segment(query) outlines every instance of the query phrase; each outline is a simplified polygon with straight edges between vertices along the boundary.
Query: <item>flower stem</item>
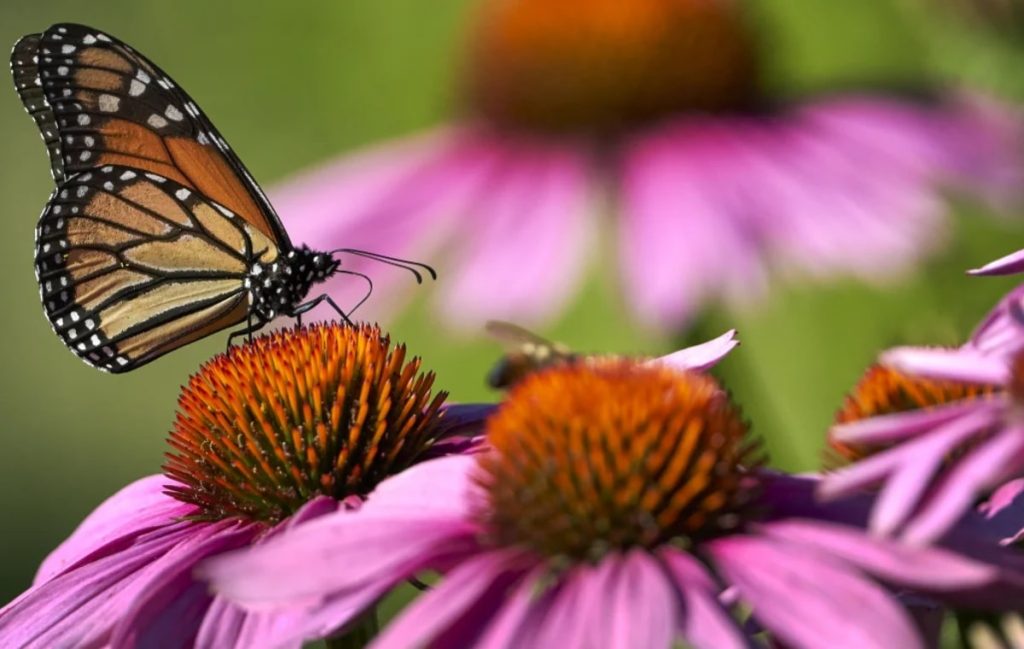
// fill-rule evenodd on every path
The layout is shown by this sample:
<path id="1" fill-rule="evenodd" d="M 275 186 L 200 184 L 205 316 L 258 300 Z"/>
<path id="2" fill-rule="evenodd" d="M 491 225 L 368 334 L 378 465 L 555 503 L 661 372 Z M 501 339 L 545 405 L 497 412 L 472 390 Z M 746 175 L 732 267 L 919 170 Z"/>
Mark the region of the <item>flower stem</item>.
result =
<path id="1" fill-rule="evenodd" d="M 325 639 L 327 649 L 361 649 L 367 646 L 379 631 L 376 608 L 370 609 L 360 618 L 347 628 L 345 632 L 338 636 Z"/>

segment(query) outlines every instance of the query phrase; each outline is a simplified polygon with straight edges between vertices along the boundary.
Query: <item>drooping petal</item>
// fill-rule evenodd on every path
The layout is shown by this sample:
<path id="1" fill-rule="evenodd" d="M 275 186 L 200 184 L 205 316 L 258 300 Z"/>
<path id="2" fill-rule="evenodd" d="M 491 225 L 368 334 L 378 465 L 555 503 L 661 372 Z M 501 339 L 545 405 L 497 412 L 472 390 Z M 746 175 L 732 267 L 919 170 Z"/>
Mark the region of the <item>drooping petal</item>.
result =
<path id="1" fill-rule="evenodd" d="M 602 563 L 596 567 L 586 564 L 575 566 L 561 578 L 559 588 L 543 617 L 536 622 L 538 627 L 536 643 L 538 647 L 556 647 L 560 649 L 587 649 L 592 646 L 591 635 L 596 624 L 592 621 L 601 618 L 601 605 L 614 573 L 609 564 Z"/>
<path id="2" fill-rule="evenodd" d="M 907 442 L 896 448 L 878 454 L 900 456 L 899 468 L 894 470 L 881 489 L 869 523 L 872 530 L 883 535 L 891 534 L 905 522 L 922 499 L 927 489 L 939 473 L 948 457 L 957 449 L 986 428 L 993 421 L 987 412 L 982 411 L 958 419 L 938 427 L 926 436 Z M 856 471 L 856 464 L 849 470 Z"/>
<path id="3" fill-rule="evenodd" d="M 869 521 L 870 528 L 880 534 L 891 534 L 910 517 L 939 473 L 946 459 L 954 450 L 986 430 L 994 421 L 994 414 L 989 409 L 981 409 L 938 425 L 930 432 L 886 450 L 881 450 L 869 457 L 824 476 L 819 484 L 817 493 L 820 498 L 827 500 L 845 497 L 884 481 L 880 494 L 872 509 Z"/>
<path id="4" fill-rule="evenodd" d="M 468 558 L 447 574 L 440 583 L 407 607 L 372 643 L 372 649 L 403 649 L 407 647 L 429 645 L 433 639 L 458 622 L 459 618 L 487 596 L 489 590 L 496 589 L 503 593 L 516 574 L 521 575 L 529 566 L 524 563 L 522 555 L 516 551 L 490 551 Z M 495 610 L 480 613 L 489 618 L 496 614 Z M 472 638 L 467 638 L 459 646 L 470 646 Z M 499 606 L 505 603 L 500 597 L 497 601 Z"/>
<path id="5" fill-rule="evenodd" d="M 731 351 L 740 344 L 736 330 L 732 329 L 719 336 L 706 342 L 679 350 L 657 359 L 657 361 L 684 370 L 695 370 L 702 371 L 714 366 Z"/>
<path id="6" fill-rule="evenodd" d="M 301 176 L 270 191 L 273 201 L 294 242 L 305 242 L 318 249 L 352 248 L 435 263 L 432 252 L 449 239 L 452 231 L 464 231 L 466 210 L 484 190 L 500 153 L 493 148 L 489 139 L 473 128 L 449 128 L 348 156 Z M 353 305 L 364 293 L 365 285 L 349 275 L 339 274 L 328 280 L 320 289 L 333 296 L 338 305 Z M 398 288 L 410 285 L 408 275 L 375 263 L 372 276 L 379 293 L 394 298 Z M 365 272 L 373 262 L 349 255 L 342 256 L 343 270 Z M 379 296 L 360 310 L 361 316 L 376 320 L 385 309 Z"/>
<path id="7" fill-rule="evenodd" d="M 515 649 L 522 646 L 530 646 L 540 648 L 555 645 L 535 638 L 530 644 L 525 644 L 523 636 L 527 634 L 534 636 L 538 635 L 545 608 L 537 605 L 541 602 L 537 596 L 537 586 L 550 570 L 547 566 L 541 565 L 525 575 L 508 595 L 503 606 L 487 624 L 479 640 L 475 645 L 477 649 Z M 569 649 L 567 644 L 575 640 L 569 631 L 565 630 L 564 643 L 560 644 L 560 649 Z"/>
<path id="8" fill-rule="evenodd" d="M 620 565 L 608 596 L 608 602 L 612 605 L 604 611 L 611 619 L 611 633 L 606 640 L 606 646 L 612 649 L 661 649 L 672 645 L 677 625 L 678 609 L 676 598 L 663 569 L 645 550 L 633 550 L 619 560 Z M 606 556 L 605 561 L 611 560 Z"/>
<path id="9" fill-rule="evenodd" d="M 867 536 L 861 530 L 848 525 L 806 520 L 788 520 L 759 525 L 758 533 L 787 542 L 794 555 L 820 552 L 859 568 L 886 582 L 965 606 L 980 608 L 991 606 L 1008 610 L 1019 609 L 1024 593 L 1024 558 L 995 547 L 985 535 L 975 533 L 982 527 L 975 525 L 959 530 L 939 545 L 916 547 L 899 540 Z"/>
<path id="10" fill-rule="evenodd" d="M 251 608 L 285 605 L 376 586 L 381 580 L 390 583 L 406 578 L 440 554 L 472 548 L 476 527 L 465 520 L 469 470 L 474 466 L 472 457 L 452 456 L 419 464 L 381 483 L 357 512 L 338 511 L 296 528 L 253 548 L 216 558 L 200 566 L 199 572 L 217 593 Z"/>
<path id="11" fill-rule="evenodd" d="M 997 488 L 988 499 L 978 507 L 978 511 L 985 519 L 986 525 L 1003 544 L 1013 544 L 1018 542 L 1024 534 L 1024 477 L 1006 483 Z"/>
<path id="12" fill-rule="evenodd" d="M 754 645 L 741 631 L 732 617 L 721 605 L 718 595 L 719 589 L 703 566 L 689 555 L 674 548 L 664 548 L 659 553 L 667 568 L 674 574 L 676 587 L 682 596 L 683 605 L 680 622 L 681 638 L 696 649 L 744 649 Z"/>
<path id="13" fill-rule="evenodd" d="M 116 626 L 141 596 L 170 569 L 180 567 L 183 561 L 189 564 L 226 547 L 236 547 L 255 533 L 245 526 L 227 524 L 179 523 L 169 522 L 165 527 L 121 538 L 119 549 L 75 566 L 32 588 L 0 611 L 0 646 L 39 647 L 103 645 L 111 641 Z M 178 630 L 183 643 L 191 640 L 198 627 L 196 613 L 208 599 L 208 594 L 196 593 L 180 602 L 181 612 L 189 614 L 194 627 L 184 622 Z"/>
<path id="14" fill-rule="evenodd" d="M 998 412 L 998 403 L 981 403 L 969 400 L 963 400 L 946 404 L 932 408 L 876 416 L 832 427 L 829 434 L 839 442 L 871 445 L 898 442 L 917 436 L 960 417 L 982 411 L 990 411 L 994 418 Z"/>
<path id="15" fill-rule="evenodd" d="M 74 532 L 44 559 L 34 579 L 34 586 L 44 582 L 98 550 L 109 542 L 129 534 L 138 533 L 164 525 L 191 512 L 194 508 L 171 498 L 164 493 L 165 487 L 174 482 L 162 475 L 154 475 L 139 480 L 125 487 L 109 498 L 85 518 Z"/>
<path id="16" fill-rule="evenodd" d="M 751 605 L 755 618 L 786 644 L 802 647 L 850 646 L 883 649 L 894 647 L 916 648 L 922 646 L 907 612 L 888 594 L 865 577 L 835 561 L 828 553 L 806 550 L 772 539 L 736 535 L 715 540 L 705 545 L 719 571 L 727 581 L 738 588 L 744 600 Z M 862 623 L 866 615 L 871 619 L 870 625 Z"/>
<path id="17" fill-rule="evenodd" d="M 902 536 L 907 543 L 922 544 L 932 542 L 948 530 L 974 503 L 986 490 L 1010 479 L 1019 477 L 1024 464 L 1024 428 L 1012 427 L 1002 431 L 958 461 L 920 512 L 907 526 Z"/>
<path id="18" fill-rule="evenodd" d="M 995 385 L 1005 384 L 1010 377 L 1009 367 L 1004 359 L 965 348 L 953 350 L 912 347 L 901 347 L 888 350 L 879 357 L 881 363 L 904 373 L 940 380 L 948 380 Z"/>
<path id="19" fill-rule="evenodd" d="M 138 596 L 123 616 L 113 642 L 114 646 L 158 646 L 166 637 L 175 637 L 182 628 L 192 628 L 197 646 L 236 647 L 240 649 L 255 646 L 252 637 L 266 637 L 273 632 L 280 632 L 279 627 L 293 626 L 302 621 L 301 615 L 295 620 L 295 611 L 285 610 L 273 613 L 249 613 L 211 596 L 205 583 L 195 580 L 193 568 L 208 556 L 224 553 L 250 544 L 260 528 L 252 526 L 252 533 L 248 536 L 229 534 L 216 545 L 211 542 L 203 551 L 180 557 L 176 562 L 163 561 L 160 570 L 152 576 L 145 591 Z M 320 496 L 308 502 L 282 524 L 268 533 L 262 533 L 256 542 L 261 542 L 336 510 L 339 504 L 331 498 Z M 283 643 L 265 646 L 284 647 Z M 297 647 L 302 643 L 292 642 Z"/>
<path id="20" fill-rule="evenodd" d="M 1009 358 L 1024 348 L 1024 324 L 1016 314 L 1024 313 L 1024 284 L 1012 290 L 1003 297 L 976 328 L 965 347 L 987 354 Z"/>
<path id="21" fill-rule="evenodd" d="M 736 134 L 730 129 L 701 122 L 658 130 L 633 140 L 622 154 L 622 201 L 619 230 L 620 260 L 628 299 L 641 319 L 651 324 L 672 327 L 691 317 L 702 301 L 711 297 L 725 295 L 738 299 L 760 292 L 766 281 L 755 233 L 748 229 L 743 210 L 734 208 L 735 196 L 724 183 L 736 173 L 722 150 Z"/>
<path id="22" fill-rule="evenodd" d="M 454 326 L 475 330 L 489 319 L 512 319 L 522 322 L 534 322 L 549 317 L 565 306 L 581 279 L 592 237 L 594 223 L 591 213 L 587 157 L 574 146 L 526 141 L 494 135 L 491 146 L 502 152 L 502 161 L 488 182 L 487 191 L 479 196 L 467 215 L 467 223 L 449 254 L 448 279 L 440 289 L 440 313 Z"/>

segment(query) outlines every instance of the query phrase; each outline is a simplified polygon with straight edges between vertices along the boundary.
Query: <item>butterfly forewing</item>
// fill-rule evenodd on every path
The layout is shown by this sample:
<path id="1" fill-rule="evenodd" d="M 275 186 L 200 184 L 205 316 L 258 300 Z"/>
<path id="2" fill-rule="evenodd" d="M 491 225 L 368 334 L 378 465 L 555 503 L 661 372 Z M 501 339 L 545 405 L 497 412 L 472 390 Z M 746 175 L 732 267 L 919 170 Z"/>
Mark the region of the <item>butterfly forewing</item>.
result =
<path id="1" fill-rule="evenodd" d="M 123 165 L 106 165 L 93 170 L 80 172 L 61 183 L 44 212 L 37 229 L 36 266 L 45 311 L 55 331 L 76 354 L 94 366 L 114 372 L 129 371 L 177 347 L 245 320 L 249 313 L 247 274 L 253 261 L 274 262 L 279 252 L 275 242 L 240 216 L 178 181 Z"/>
<path id="2" fill-rule="evenodd" d="M 62 181 L 65 177 L 57 122 L 52 109 L 45 96 L 38 70 L 38 61 L 40 34 L 34 34 L 23 37 L 15 44 L 11 58 L 11 67 L 16 89 L 27 111 L 36 123 L 48 152 L 51 165 L 51 174 L 56 182 Z"/>
<path id="3" fill-rule="evenodd" d="M 21 99 L 36 120 L 50 151 L 52 169 L 58 182 L 75 174 L 109 165 L 120 165 L 159 175 L 206 196 L 245 219 L 281 248 L 291 247 L 287 235 L 268 201 L 234 153 L 191 98 L 160 69 L 124 43 L 93 28 L 71 24 L 57 24 L 38 35 L 29 35 L 17 43 L 11 60 Z"/>

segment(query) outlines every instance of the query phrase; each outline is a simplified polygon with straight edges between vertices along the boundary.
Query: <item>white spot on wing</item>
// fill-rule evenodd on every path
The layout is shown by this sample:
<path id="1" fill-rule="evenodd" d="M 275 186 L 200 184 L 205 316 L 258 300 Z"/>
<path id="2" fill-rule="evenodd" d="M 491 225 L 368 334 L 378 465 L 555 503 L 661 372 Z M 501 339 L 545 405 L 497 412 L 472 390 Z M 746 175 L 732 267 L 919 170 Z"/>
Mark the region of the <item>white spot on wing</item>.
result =
<path id="1" fill-rule="evenodd" d="M 184 116 L 178 108 L 173 105 L 168 105 L 165 111 L 166 116 L 170 119 L 174 121 L 180 121 L 184 119 Z"/>
<path id="2" fill-rule="evenodd" d="M 101 94 L 98 99 L 98 106 L 102 112 L 115 112 L 119 109 L 120 97 L 108 94 Z"/>
<path id="3" fill-rule="evenodd" d="M 154 128 L 160 129 L 164 127 L 168 124 L 167 120 L 163 117 L 159 115 L 155 114 L 151 114 L 147 120 L 147 123 Z"/>
<path id="4" fill-rule="evenodd" d="M 146 84 L 138 80 L 132 80 L 129 87 L 129 96 L 136 97 L 140 95 L 144 92 L 146 88 Z"/>

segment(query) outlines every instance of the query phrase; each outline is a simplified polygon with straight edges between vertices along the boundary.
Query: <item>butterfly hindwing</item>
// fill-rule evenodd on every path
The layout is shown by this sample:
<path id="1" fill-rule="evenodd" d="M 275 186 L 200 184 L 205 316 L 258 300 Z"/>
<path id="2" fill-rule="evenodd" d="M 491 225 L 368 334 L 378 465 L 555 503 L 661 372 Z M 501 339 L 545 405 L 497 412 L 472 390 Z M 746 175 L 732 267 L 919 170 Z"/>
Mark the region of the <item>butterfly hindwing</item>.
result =
<path id="1" fill-rule="evenodd" d="M 162 70 L 124 43 L 94 28 L 71 24 L 56 24 L 41 34 L 27 36 L 18 43 L 12 56 L 12 67 L 21 97 L 43 134 L 49 148 L 54 176 L 60 182 L 76 173 L 111 165 L 121 165 L 160 175 L 204 195 L 244 218 L 282 249 L 291 246 L 288 237 L 268 200 L 241 162 L 191 98 Z"/>
<path id="2" fill-rule="evenodd" d="M 36 269 L 46 314 L 56 332 L 77 355 L 94 366 L 114 372 L 129 371 L 173 349 L 245 320 L 250 313 L 247 273 L 253 260 L 272 262 L 280 252 L 275 243 L 238 215 L 181 183 L 141 169 L 118 165 L 105 166 L 76 174 L 61 183 L 41 216 L 36 235 Z"/>

